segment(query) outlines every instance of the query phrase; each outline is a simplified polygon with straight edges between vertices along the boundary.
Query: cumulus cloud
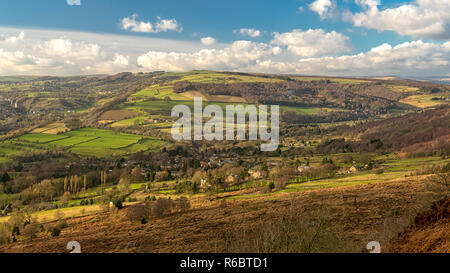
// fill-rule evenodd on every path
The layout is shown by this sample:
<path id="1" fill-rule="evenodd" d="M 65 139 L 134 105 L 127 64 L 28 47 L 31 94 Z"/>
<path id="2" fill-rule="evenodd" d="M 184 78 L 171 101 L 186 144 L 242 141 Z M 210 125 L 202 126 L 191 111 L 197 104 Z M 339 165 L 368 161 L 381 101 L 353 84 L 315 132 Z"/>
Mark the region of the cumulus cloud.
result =
<path id="1" fill-rule="evenodd" d="M 20 41 L 24 40 L 25 36 L 25 34 L 22 30 L 22 32 L 20 32 L 18 36 L 13 36 L 7 37 L 4 41 L 7 43 L 11 44 L 15 44 Z"/>
<path id="2" fill-rule="evenodd" d="M 21 51 L 6 51 L 0 48 L 0 74 L 5 75 L 9 75 L 21 73 L 26 73 L 32 71 L 37 74 L 40 72 L 46 71 L 56 65 L 56 63 L 49 59 L 41 58 L 27 54 Z"/>
<path id="3" fill-rule="evenodd" d="M 73 43 L 72 41 L 65 39 L 59 38 L 61 39 L 54 39 L 46 41 L 41 44 L 35 47 L 39 49 L 49 56 L 72 57 L 76 57 L 80 59 L 92 59 L 98 57 L 100 53 L 100 46 L 96 44 L 93 44 L 82 42 Z"/>
<path id="4" fill-rule="evenodd" d="M 215 44 L 216 44 L 217 40 L 212 37 L 203 37 L 205 38 L 201 38 L 201 43 L 206 46 L 211 46 Z"/>
<path id="5" fill-rule="evenodd" d="M 428 43 L 418 40 L 419 41 L 406 42 L 395 46 L 385 43 L 366 52 L 353 55 L 347 55 L 336 57 L 331 57 L 309 58 L 301 59 L 296 62 L 277 62 L 270 60 L 259 62 L 257 66 L 251 67 L 252 70 L 263 72 L 293 73 L 323 75 L 341 75 L 366 76 L 397 75 L 444 75 L 450 68 L 450 41 L 443 44 L 435 43 Z"/>
<path id="6" fill-rule="evenodd" d="M 376 0 L 354 0 L 362 7 L 363 11 L 358 13 L 347 16 L 350 21 L 356 26 L 383 31 L 387 30 L 394 31 L 401 35 L 409 35 L 416 38 L 425 38 L 446 39 L 450 39 L 450 0 L 416 0 L 415 2 L 401 5 L 393 8 L 379 9 L 380 2 Z"/>
<path id="7" fill-rule="evenodd" d="M 235 33 L 238 33 L 243 36 L 248 36 L 253 38 L 260 37 L 261 35 L 261 31 L 256 29 L 248 28 L 240 28 L 242 29 L 232 31 Z"/>
<path id="8" fill-rule="evenodd" d="M 309 9 L 317 13 L 322 19 L 325 18 L 329 17 L 336 6 L 335 2 L 331 0 L 316 0 L 309 5 Z"/>
<path id="9" fill-rule="evenodd" d="M 204 49 L 193 53 L 161 52 L 151 51 L 137 58 L 138 65 L 148 70 L 157 70 L 182 71 L 196 69 L 208 69 L 221 70 L 240 69 L 250 65 L 256 64 L 256 62 L 267 57 L 279 55 L 281 51 L 280 47 L 275 47 L 262 43 L 256 43 L 248 41 L 236 41 L 229 46 L 221 50 L 213 49 Z"/>
<path id="10" fill-rule="evenodd" d="M 71 6 L 75 6 L 73 5 L 80 6 L 81 4 L 81 0 L 66 0 L 67 4 Z"/>
<path id="11" fill-rule="evenodd" d="M 297 29 L 291 32 L 281 33 L 274 33 L 274 38 L 272 41 L 273 44 L 281 46 L 286 46 L 289 51 L 298 56 L 305 57 L 309 57 L 320 56 L 328 54 L 336 54 L 350 52 L 352 48 L 349 41 L 349 37 L 335 31 L 327 32 L 321 29 L 311 29 L 304 31 Z"/>
<path id="12" fill-rule="evenodd" d="M 0 74 L 5 75 L 23 74 L 42 75 L 75 75 L 91 73 L 117 73 L 127 70 L 131 67 L 130 57 L 126 55 L 103 50 L 99 44 L 65 38 L 60 38 L 46 39 L 41 35 L 32 34 L 25 38 L 25 32 L 21 31 L 18 35 L 7 35 L 5 40 L 0 40 Z M 38 33 L 45 33 L 39 29 Z M 85 68 L 90 66 L 90 70 Z"/>
<path id="13" fill-rule="evenodd" d="M 294 31 L 275 34 L 271 43 L 259 43 L 248 41 L 237 41 L 230 44 L 216 44 L 207 49 L 200 41 L 192 42 L 178 41 L 154 38 L 59 31 L 25 29 L 27 30 L 0 27 L 0 67 L 0 75 L 56 75 L 111 74 L 126 71 L 136 72 L 161 70 L 172 71 L 186 71 L 195 69 L 300 74 L 355 76 L 386 75 L 406 76 L 411 75 L 434 76 L 447 75 L 450 70 L 450 42 L 443 43 L 415 41 L 393 45 L 385 43 L 365 52 L 347 54 L 348 47 L 338 46 L 333 49 L 331 45 L 345 45 L 347 39 L 338 33 L 328 32 L 321 30 Z M 6 41 L 11 37 L 20 37 L 13 43 Z"/>
<path id="14" fill-rule="evenodd" d="M 82 68 L 81 70 L 86 73 L 91 74 L 97 73 L 104 74 L 110 74 L 114 73 L 118 71 L 123 71 L 129 68 L 130 60 L 130 58 L 131 57 L 116 53 L 113 59 L 97 63 L 93 65 L 89 65 Z"/>
<path id="15" fill-rule="evenodd" d="M 172 31 L 181 32 L 183 27 L 174 19 L 163 19 L 159 17 L 157 19 L 159 20 L 155 23 L 139 21 L 137 20 L 138 14 L 133 14 L 132 16 L 123 18 L 121 21 L 121 28 L 124 30 L 129 30 L 133 32 L 152 33 L 156 33 Z"/>

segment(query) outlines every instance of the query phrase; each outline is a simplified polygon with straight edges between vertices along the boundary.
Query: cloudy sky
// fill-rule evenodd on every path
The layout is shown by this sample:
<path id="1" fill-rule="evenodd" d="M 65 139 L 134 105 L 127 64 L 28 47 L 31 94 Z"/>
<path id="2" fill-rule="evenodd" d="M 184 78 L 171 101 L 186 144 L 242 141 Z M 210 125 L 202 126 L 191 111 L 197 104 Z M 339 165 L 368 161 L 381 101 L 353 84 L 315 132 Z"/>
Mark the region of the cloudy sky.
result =
<path id="1" fill-rule="evenodd" d="M 222 1 L 200 0 L 134 0 L 122 1 L 100 0 L 16 0 L 0 2 L 0 75 L 66 75 L 109 74 L 127 71 L 186 71 L 196 69 L 317 75 L 360 76 L 396 75 L 401 76 L 450 76 L 450 0 L 406 0 L 402 1 L 374 0 L 232 0 Z"/>

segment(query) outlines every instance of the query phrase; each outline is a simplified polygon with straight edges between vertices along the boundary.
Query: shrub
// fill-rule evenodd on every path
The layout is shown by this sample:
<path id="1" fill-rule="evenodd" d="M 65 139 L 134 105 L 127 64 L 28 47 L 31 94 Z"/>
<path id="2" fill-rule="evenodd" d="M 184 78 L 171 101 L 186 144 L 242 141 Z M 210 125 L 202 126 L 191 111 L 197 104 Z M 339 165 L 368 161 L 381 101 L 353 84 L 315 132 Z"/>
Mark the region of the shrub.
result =
<path id="1" fill-rule="evenodd" d="M 136 204 L 138 205 L 133 205 L 128 207 L 126 210 L 126 217 L 131 221 L 141 221 L 141 224 L 143 219 L 148 219 L 150 214 L 150 209 L 144 204 Z"/>
<path id="2" fill-rule="evenodd" d="M 34 222 L 29 224 L 24 228 L 23 233 L 24 237 L 31 241 L 35 238 L 36 238 L 39 231 L 39 224 L 36 222 Z"/>
<path id="3" fill-rule="evenodd" d="M 56 226 L 54 227 L 53 228 L 51 232 L 51 236 L 54 237 L 58 237 L 60 235 L 61 231 L 61 229 Z"/>
<path id="4" fill-rule="evenodd" d="M 172 212 L 173 204 L 173 200 L 171 199 L 159 198 L 154 205 L 152 211 L 154 216 L 160 218 L 171 213 Z"/>
<path id="5" fill-rule="evenodd" d="M 4 224 L 2 225 L 0 225 L 0 245 L 3 244 L 9 243 L 11 238 L 11 231 L 8 225 Z"/>
<path id="6" fill-rule="evenodd" d="M 67 227 L 67 223 L 66 220 L 62 219 L 60 219 L 57 223 L 55 227 L 56 227 L 61 230 Z"/>
<path id="7" fill-rule="evenodd" d="M 190 201 L 189 199 L 183 196 L 181 197 L 175 201 L 175 204 L 177 208 L 178 209 L 183 212 L 184 212 L 190 209 L 191 206 Z"/>
<path id="8" fill-rule="evenodd" d="M 114 202 L 114 206 L 118 209 L 119 209 L 119 210 L 123 208 L 123 202 L 120 200 L 118 200 Z"/>

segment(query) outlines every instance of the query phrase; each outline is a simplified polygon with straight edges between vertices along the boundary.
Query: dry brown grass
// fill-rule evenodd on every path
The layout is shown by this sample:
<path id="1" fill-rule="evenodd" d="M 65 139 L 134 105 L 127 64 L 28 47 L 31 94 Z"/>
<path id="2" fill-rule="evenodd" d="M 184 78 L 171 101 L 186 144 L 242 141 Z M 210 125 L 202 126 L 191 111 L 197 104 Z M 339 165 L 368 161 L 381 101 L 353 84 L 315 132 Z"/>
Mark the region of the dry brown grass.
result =
<path id="1" fill-rule="evenodd" d="M 216 252 L 237 251 L 260 252 L 268 251 L 293 252 L 362 252 L 369 241 L 379 241 L 383 247 L 389 240 L 390 232 L 401 232 L 408 223 L 408 219 L 428 202 L 429 193 L 426 186 L 428 180 L 424 177 L 412 177 L 410 178 L 364 185 L 316 190 L 307 192 L 277 194 L 265 197 L 245 200 L 210 201 L 205 197 L 192 200 L 192 208 L 185 213 L 176 212 L 160 219 L 150 219 L 146 225 L 130 221 L 120 214 L 106 213 L 69 220 L 68 226 L 58 237 L 42 234 L 31 243 L 21 242 L 0 247 L 0 252 L 64 252 L 67 241 L 76 240 L 80 242 L 84 252 Z M 233 236 L 239 240 L 234 245 L 229 243 Z M 291 237 L 296 238 L 293 244 L 288 243 Z M 330 240 L 334 235 L 338 235 L 336 240 Z M 317 239 L 311 240 L 318 231 Z M 354 196 L 351 200 L 344 196 Z M 241 231 L 249 231 L 244 236 Z M 256 236 L 255 231 L 262 231 Z M 243 237 L 239 239 L 240 231 Z"/>

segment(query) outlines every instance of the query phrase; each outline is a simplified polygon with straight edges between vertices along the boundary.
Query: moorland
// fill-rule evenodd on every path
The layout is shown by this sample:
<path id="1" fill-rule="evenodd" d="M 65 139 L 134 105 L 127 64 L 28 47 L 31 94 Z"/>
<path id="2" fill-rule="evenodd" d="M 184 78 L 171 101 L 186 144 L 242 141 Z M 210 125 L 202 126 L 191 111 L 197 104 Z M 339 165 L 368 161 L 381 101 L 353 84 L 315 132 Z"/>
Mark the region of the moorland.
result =
<path id="1" fill-rule="evenodd" d="M 450 86 L 398 78 L 345 78 L 206 71 L 177 73 L 158 71 L 150 73 L 123 73 L 111 76 L 43 77 L 0 77 L 0 252 L 65 252 L 67 242 L 76 240 L 85 252 L 365 252 L 369 241 L 380 241 L 383 252 L 449 252 L 450 118 Z M 181 103 L 192 109 L 194 97 L 203 97 L 203 106 L 214 104 L 224 107 L 239 104 L 280 105 L 280 147 L 274 152 L 260 152 L 261 141 L 173 141 L 171 129 L 175 120 L 170 110 Z"/>

